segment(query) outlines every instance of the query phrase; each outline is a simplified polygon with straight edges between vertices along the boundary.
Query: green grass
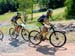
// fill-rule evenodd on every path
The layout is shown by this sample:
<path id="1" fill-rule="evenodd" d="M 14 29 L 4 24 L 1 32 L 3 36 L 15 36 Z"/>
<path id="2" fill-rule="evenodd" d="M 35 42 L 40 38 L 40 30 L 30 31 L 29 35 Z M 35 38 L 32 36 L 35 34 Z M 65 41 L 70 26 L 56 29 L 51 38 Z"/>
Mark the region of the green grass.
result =
<path id="1" fill-rule="evenodd" d="M 15 13 L 11 12 L 12 13 L 6 13 L 2 15 L 0 15 L 0 21 L 3 21 L 1 22 L 8 20 L 12 18 L 13 15 L 14 17 Z"/>
<path id="2" fill-rule="evenodd" d="M 65 9 L 65 7 L 62 8 L 58 8 L 58 9 L 53 10 L 53 17 L 54 19 L 57 20 L 57 18 L 60 18 L 63 17 L 63 14 L 64 14 L 64 9 Z M 6 14 L 0 15 L 0 21 L 5 21 L 8 20 L 11 18 L 16 14 L 12 12 L 9 12 L 9 13 L 5 13 Z M 37 20 L 42 14 L 46 14 L 46 12 L 35 13 L 33 15 L 34 20 L 33 21 Z M 29 14 L 29 17 L 32 16 Z M 61 19 L 58 19 L 58 20 L 61 20 Z M 36 19 L 35 19 L 36 18 Z M 63 20 L 63 19 L 62 20 Z"/>
<path id="3" fill-rule="evenodd" d="M 54 22 L 56 20 L 60 21 L 58 20 L 65 20 L 64 16 L 65 8 L 66 7 L 60 8 L 53 10 L 52 18 L 53 16 Z M 46 12 L 42 12 L 40 13 L 35 13 L 33 14 L 34 20 L 33 21 L 38 19 L 41 15 L 46 14 Z"/>
<path id="4" fill-rule="evenodd" d="M 15 14 L 16 13 L 12 12 L 10 13 L 6 13 L 2 15 L 0 15 L 0 22 L 4 22 L 11 19 Z M 8 34 L 8 31 L 11 26 L 2 26 L 4 27 L 0 27 L 0 29 L 3 33 Z"/>
<path id="5" fill-rule="evenodd" d="M 0 30 L 5 34 L 9 34 L 9 28 L 13 27 L 11 26 L 2 26 L 4 27 L 0 27 Z"/>

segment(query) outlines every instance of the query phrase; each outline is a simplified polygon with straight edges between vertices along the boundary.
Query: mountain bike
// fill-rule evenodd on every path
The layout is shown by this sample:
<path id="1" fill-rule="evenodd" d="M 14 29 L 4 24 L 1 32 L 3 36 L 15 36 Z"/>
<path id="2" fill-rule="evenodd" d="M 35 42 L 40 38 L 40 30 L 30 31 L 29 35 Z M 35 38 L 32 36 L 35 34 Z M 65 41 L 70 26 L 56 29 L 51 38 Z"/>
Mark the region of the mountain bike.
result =
<path id="1" fill-rule="evenodd" d="M 10 28 L 9 30 L 9 34 L 12 39 L 16 39 L 19 35 L 19 34 L 17 34 L 16 28 L 20 28 L 20 29 L 19 33 L 21 33 L 22 38 L 27 41 L 28 41 L 28 38 L 29 32 L 26 28 L 25 30 L 25 24 L 20 24 L 22 25 L 16 25 L 15 28 Z"/>
<path id="2" fill-rule="evenodd" d="M 52 45 L 55 47 L 61 47 L 65 44 L 67 39 L 66 38 L 65 32 L 64 31 L 56 30 L 55 31 L 55 26 L 53 24 L 49 25 L 51 26 L 49 29 L 48 34 L 49 32 L 49 41 L 51 44 Z M 41 33 L 40 35 L 41 31 L 41 28 L 40 31 L 36 30 L 32 30 L 29 34 L 29 40 L 32 44 L 37 45 L 38 45 L 43 41 L 43 37 Z"/>

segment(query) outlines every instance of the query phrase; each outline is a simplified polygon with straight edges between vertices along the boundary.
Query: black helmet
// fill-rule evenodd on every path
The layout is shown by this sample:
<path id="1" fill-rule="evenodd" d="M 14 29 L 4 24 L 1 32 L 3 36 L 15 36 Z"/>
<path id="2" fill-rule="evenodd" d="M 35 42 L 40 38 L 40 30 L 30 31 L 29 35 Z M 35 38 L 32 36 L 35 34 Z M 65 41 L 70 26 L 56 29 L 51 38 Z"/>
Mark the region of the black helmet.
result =
<path id="1" fill-rule="evenodd" d="M 47 12 L 48 13 L 50 13 L 54 11 L 52 9 L 48 9 Z"/>

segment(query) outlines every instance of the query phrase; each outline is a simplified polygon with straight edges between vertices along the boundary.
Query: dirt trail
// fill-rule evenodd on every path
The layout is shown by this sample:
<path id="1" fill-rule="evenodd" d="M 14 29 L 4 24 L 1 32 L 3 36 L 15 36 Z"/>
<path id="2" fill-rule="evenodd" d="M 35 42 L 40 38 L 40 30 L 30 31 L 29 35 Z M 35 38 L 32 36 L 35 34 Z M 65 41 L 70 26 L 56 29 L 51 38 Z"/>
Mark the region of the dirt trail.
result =
<path id="1" fill-rule="evenodd" d="M 13 50 L 9 52 L 8 53 L 9 49 L 8 49 L 5 54 L 4 52 L 2 53 L 0 53 L 0 56 L 75 56 L 75 43 L 69 43 L 65 44 L 65 46 L 60 48 L 56 48 L 52 47 L 48 41 L 44 41 L 46 42 L 42 42 L 39 46 L 35 46 L 31 44 L 29 46 L 29 43 L 25 43 L 20 46 L 12 48 L 14 47 L 11 46 L 10 48 L 9 46 L 10 50 Z M 16 51 L 13 52 L 14 48 Z M 7 49 L 9 47 L 5 48 Z M 5 50 L 5 49 L 4 48 L 4 50 Z"/>

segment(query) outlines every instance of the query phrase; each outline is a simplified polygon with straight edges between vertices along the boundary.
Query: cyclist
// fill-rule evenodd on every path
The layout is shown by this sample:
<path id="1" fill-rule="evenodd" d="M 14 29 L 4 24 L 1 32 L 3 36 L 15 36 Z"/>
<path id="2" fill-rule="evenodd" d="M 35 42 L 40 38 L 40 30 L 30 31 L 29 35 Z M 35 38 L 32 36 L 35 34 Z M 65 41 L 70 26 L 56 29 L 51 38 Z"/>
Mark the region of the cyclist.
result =
<path id="1" fill-rule="evenodd" d="M 12 17 L 11 21 L 15 28 L 17 36 L 19 35 L 20 27 L 18 23 L 17 22 L 20 18 L 21 22 L 23 22 L 21 16 L 21 15 L 18 11 L 17 15 Z M 16 28 L 16 26 L 17 26 L 17 27 Z"/>
<path id="2" fill-rule="evenodd" d="M 43 40 L 48 39 L 46 37 L 48 33 L 48 28 L 50 28 L 50 26 L 49 15 L 52 19 L 52 13 L 53 13 L 52 9 L 50 9 L 48 10 L 46 15 L 42 15 L 38 20 L 38 23 L 39 21 L 42 25 L 41 33 L 43 38 Z"/>

